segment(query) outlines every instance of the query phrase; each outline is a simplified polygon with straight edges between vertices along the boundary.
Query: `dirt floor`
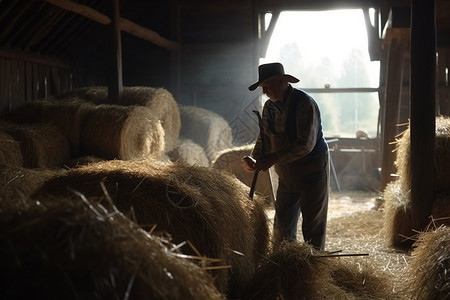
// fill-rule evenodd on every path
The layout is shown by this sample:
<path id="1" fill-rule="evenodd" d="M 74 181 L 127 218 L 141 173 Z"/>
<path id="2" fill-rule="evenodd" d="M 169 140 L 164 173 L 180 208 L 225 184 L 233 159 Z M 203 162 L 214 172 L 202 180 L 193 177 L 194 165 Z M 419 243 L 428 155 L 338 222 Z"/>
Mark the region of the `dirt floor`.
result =
<path id="1" fill-rule="evenodd" d="M 387 239 L 383 232 L 383 211 L 378 200 L 379 194 L 374 192 L 358 191 L 342 191 L 340 192 L 331 192 L 330 197 L 328 215 L 326 250 L 330 252 L 339 251 L 338 253 L 343 255 L 348 254 L 348 259 L 357 259 L 362 264 L 367 264 L 373 267 L 375 272 L 386 274 L 392 281 L 394 295 L 401 289 L 404 280 L 410 254 L 387 245 Z M 273 210 L 268 210 L 269 220 L 273 221 Z M 301 230 L 299 230 L 299 237 L 301 237 Z M 340 259 L 345 259 L 345 256 Z"/>

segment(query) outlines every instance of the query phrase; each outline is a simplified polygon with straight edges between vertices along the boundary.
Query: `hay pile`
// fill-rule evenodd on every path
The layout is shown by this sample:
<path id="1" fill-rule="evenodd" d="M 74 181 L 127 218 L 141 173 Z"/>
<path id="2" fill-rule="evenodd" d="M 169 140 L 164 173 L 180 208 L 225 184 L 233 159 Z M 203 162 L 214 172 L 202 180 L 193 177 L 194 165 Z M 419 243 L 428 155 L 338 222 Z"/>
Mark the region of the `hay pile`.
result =
<path id="1" fill-rule="evenodd" d="M 171 93 L 167 90 L 163 88 L 158 88 L 142 86 L 136 86 L 132 87 L 123 87 L 123 105 L 128 106 L 147 106 L 150 110 L 151 118 L 160 121 L 165 134 L 165 151 L 168 152 L 174 149 L 180 132 L 181 122 L 177 103 Z M 93 87 L 86 87 L 75 89 L 57 96 L 58 99 L 62 99 L 76 97 L 98 104 L 103 104 L 108 103 L 108 91 L 106 86 L 95 86 Z"/>
<path id="2" fill-rule="evenodd" d="M 8 134 L 4 132 L 0 131 L 0 165 L 4 165 L 14 167 L 19 167 L 23 166 L 23 160 L 20 149 L 20 145 L 18 141 L 17 141 Z"/>
<path id="3" fill-rule="evenodd" d="M 69 98 L 59 101 L 51 100 L 47 99 L 38 101 L 28 102 L 14 110 L 9 117 L 9 121 L 18 124 L 45 124 L 49 123 L 55 126 L 61 130 L 65 136 L 69 144 L 71 152 L 71 157 L 76 157 L 80 155 L 80 126 L 83 121 L 84 116 L 87 111 L 92 110 L 95 106 L 93 103 L 82 100 L 78 98 Z"/>
<path id="4" fill-rule="evenodd" d="M 209 159 L 207 157 L 205 151 L 202 147 L 191 140 L 183 138 L 179 138 L 176 146 L 173 150 L 168 153 L 170 160 L 176 162 L 182 162 L 187 164 L 194 165 L 202 166 L 206 167 L 210 165 Z"/>
<path id="5" fill-rule="evenodd" d="M 0 131 L 5 133 L 13 138 L 20 146 L 20 151 L 23 161 L 23 166 L 29 168 L 46 168 L 53 169 L 60 168 L 64 162 L 70 158 L 70 150 L 68 142 L 62 131 L 52 124 L 43 124 L 23 125 L 3 122 L 5 123 L 0 124 Z M 17 150 L 13 148 L 9 150 Z"/>
<path id="6" fill-rule="evenodd" d="M 146 158 L 150 156 L 160 157 L 164 152 L 164 133 L 160 121 L 151 118 L 150 108 L 139 106 L 124 106 L 101 104 L 86 112 L 81 128 L 80 139 L 81 152 L 86 155 L 92 155 L 100 158 L 109 159 L 117 159 L 126 160 Z"/>
<path id="7" fill-rule="evenodd" d="M 49 180 L 35 195 L 55 195 L 69 197 L 75 194 L 70 190 L 76 190 L 90 198 L 101 199 L 104 194 L 103 186 L 119 210 L 133 219 L 144 229 L 154 229 L 154 233 L 162 234 L 167 233 L 171 236 L 175 244 L 188 243 L 182 250 L 187 254 L 209 257 L 220 261 L 210 269 L 215 279 L 215 284 L 219 291 L 233 296 L 238 294 L 242 285 L 251 277 L 261 254 L 266 253 L 268 241 L 268 226 L 263 204 L 256 199 L 252 202 L 248 197 L 248 188 L 232 176 L 216 169 L 182 164 L 167 164 L 156 160 L 128 161 L 114 161 L 96 163 L 70 170 Z"/>
<path id="8" fill-rule="evenodd" d="M 190 139 L 205 149 L 205 152 L 210 162 L 215 160 L 219 152 L 232 147 L 232 131 L 227 121 L 219 115 L 209 110 L 203 108 L 192 106 L 180 106 L 179 108 L 181 119 L 181 126 L 180 136 L 187 139 Z"/>
<path id="9" fill-rule="evenodd" d="M 215 168 L 225 170 L 233 174 L 241 181 L 245 184 L 250 187 L 253 181 L 254 173 L 247 172 L 242 168 L 241 158 L 250 154 L 254 147 L 254 144 L 226 149 L 219 152 L 216 158 L 212 163 L 212 167 Z M 277 191 L 273 188 L 277 186 L 277 181 L 274 185 L 271 179 L 271 175 L 269 171 L 259 172 L 259 173 L 255 189 L 255 192 L 267 199 L 266 202 L 270 204 L 274 203 L 275 199 L 274 195 Z"/>
<path id="10" fill-rule="evenodd" d="M 387 235 L 389 243 L 394 246 L 404 247 L 408 247 L 412 244 L 412 239 L 404 239 L 411 236 L 412 231 L 410 194 L 411 184 L 410 161 L 410 130 L 408 127 L 404 132 L 398 142 L 397 155 L 395 162 L 397 169 L 398 179 L 388 184 L 382 194 L 385 201 L 384 206 L 384 225 Z M 435 153 L 436 165 L 436 176 L 435 187 L 436 195 L 435 199 L 426 199 L 426 201 L 433 201 L 432 214 L 431 218 L 439 220 L 438 225 L 445 224 L 450 225 L 450 220 L 445 218 L 450 216 L 450 176 L 448 176 L 447 171 L 450 165 L 450 118 L 437 117 L 436 120 L 436 149 Z"/>
<path id="11" fill-rule="evenodd" d="M 107 201 L 91 201 L 81 195 L 78 197 L 51 199 L 53 201 L 16 201 L 17 206 L 5 208 L 0 202 L 0 258 L 2 269 L 0 277 L 0 298 L 5 299 L 165 299 L 225 299 L 214 286 L 213 281 L 207 272 L 194 263 L 192 258 L 187 257 L 176 250 L 176 246 L 165 240 L 148 234 L 139 228 Z"/>
<path id="12" fill-rule="evenodd" d="M 420 233 L 416 242 L 415 247 L 411 254 L 411 261 L 408 272 L 410 276 L 407 287 L 411 293 L 412 299 L 450 299 L 450 279 L 449 275 L 450 267 L 450 228 L 446 226 L 441 226 L 436 229 L 426 232 Z"/>
<path id="13" fill-rule="evenodd" d="M 255 275 L 246 287 L 241 299 L 361 299 L 392 299 L 391 288 L 386 277 L 380 274 L 375 274 L 374 270 L 361 259 L 329 257 L 327 253 L 314 250 L 310 245 L 298 242 L 284 242 L 274 249 L 267 259 L 257 271 Z"/>
<path id="14" fill-rule="evenodd" d="M 0 166 L 0 202 L 10 201 L 9 200 L 23 197 L 27 197 L 33 193 L 37 189 L 47 180 L 61 171 L 42 169 L 32 169 L 20 167 L 6 166 Z"/>

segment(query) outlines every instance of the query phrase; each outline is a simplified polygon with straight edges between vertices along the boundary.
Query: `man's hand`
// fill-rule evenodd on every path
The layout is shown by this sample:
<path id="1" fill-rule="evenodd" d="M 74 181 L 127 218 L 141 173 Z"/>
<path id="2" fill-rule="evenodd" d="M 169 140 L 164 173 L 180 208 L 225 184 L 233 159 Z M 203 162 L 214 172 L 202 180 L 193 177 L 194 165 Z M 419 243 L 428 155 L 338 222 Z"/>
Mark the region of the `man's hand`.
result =
<path id="1" fill-rule="evenodd" d="M 255 168 L 258 170 L 266 171 L 267 170 L 271 167 L 278 161 L 278 157 L 276 153 L 272 153 L 265 156 L 264 156 L 256 161 Z"/>
<path id="2" fill-rule="evenodd" d="M 256 160 L 249 156 L 244 156 L 246 157 L 241 158 L 242 165 L 244 170 L 248 172 L 252 172 L 256 170 L 255 166 L 256 164 Z"/>

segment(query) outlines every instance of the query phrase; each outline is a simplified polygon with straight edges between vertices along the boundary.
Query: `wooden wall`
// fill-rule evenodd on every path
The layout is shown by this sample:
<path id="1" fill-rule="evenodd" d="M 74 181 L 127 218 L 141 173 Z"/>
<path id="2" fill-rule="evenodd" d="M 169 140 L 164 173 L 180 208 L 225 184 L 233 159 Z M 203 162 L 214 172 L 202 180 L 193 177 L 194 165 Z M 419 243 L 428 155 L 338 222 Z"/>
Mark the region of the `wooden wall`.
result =
<path id="1" fill-rule="evenodd" d="M 39 55 L 5 49 L 0 49 L 0 98 L 1 112 L 0 117 L 4 117 L 14 109 L 26 102 L 45 98 L 50 95 L 59 93 L 63 91 L 71 89 L 73 84 L 73 77 L 68 63 L 60 60 Z"/>
<path id="2" fill-rule="evenodd" d="M 174 62 L 174 73 L 176 77 L 173 91 L 177 100 L 182 104 L 199 106 L 213 111 L 224 117 L 233 129 L 234 143 L 238 145 L 253 142 L 259 130 L 256 115 L 251 111 L 255 109 L 260 110 L 259 95 L 248 90 L 248 86 L 256 80 L 257 65 L 258 59 L 255 48 L 257 45 L 253 7 L 251 1 L 215 2 L 210 4 L 178 1 L 173 12 L 173 20 L 178 20 L 175 24 L 173 36 L 178 37 L 178 41 L 182 47 Z"/>

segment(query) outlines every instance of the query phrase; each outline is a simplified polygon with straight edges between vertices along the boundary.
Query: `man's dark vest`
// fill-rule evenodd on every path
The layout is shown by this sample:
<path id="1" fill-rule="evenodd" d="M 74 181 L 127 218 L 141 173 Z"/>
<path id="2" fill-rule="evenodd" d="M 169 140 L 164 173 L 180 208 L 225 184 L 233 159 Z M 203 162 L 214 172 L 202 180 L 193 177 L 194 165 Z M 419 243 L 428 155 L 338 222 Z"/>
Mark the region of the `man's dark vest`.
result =
<path id="1" fill-rule="evenodd" d="M 294 89 L 290 100 L 287 119 L 286 124 L 286 130 L 289 142 L 294 141 L 297 136 L 296 114 L 298 106 L 302 101 L 311 101 L 313 105 L 315 105 L 318 111 L 319 111 L 317 104 L 314 100 L 310 95 L 303 91 L 298 89 Z M 319 128 L 317 135 L 316 144 L 313 149 L 308 155 L 314 155 L 322 153 L 324 151 L 328 150 L 328 147 L 323 137 L 321 117 L 319 112 Z"/>

